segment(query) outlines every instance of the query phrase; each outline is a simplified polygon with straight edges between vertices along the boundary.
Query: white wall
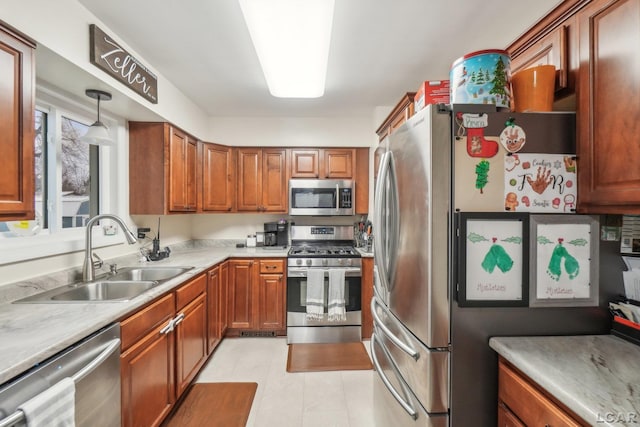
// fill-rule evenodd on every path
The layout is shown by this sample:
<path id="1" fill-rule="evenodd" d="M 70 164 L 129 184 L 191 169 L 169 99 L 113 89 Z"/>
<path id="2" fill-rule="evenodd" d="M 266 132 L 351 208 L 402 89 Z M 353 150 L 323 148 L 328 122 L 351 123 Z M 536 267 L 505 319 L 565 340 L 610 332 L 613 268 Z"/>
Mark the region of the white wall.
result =
<path id="1" fill-rule="evenodd" d="M 75 0 L 24 0 L 1 3 L 0 19 L 34 39 L 39 45 L 37 52 L 39 62 L 37 79 L 49 85 L 53 84 L 89 107 L 93 102 L 84 96 L 84 89 L 91 86 L 113 92 L 114 100 L 100 105 L 107 115 L 120 116 L 123 121 L 141 119 L 137 114 L 147 111 L 154 116 L 170 122 L 207 141 L 233 146 L 344 146 L 371 147 L 371 160 L 378 139 L 374 131 L 391 109 L 383 106 L 370 116 L 343 117 L 209 117 L 138 54 L 105 25 Z M 155 73 L 158 79 L 158 104 L 151 104 L 89 62 L 89 27 L 92 23 L 97 25 Z M 194 215 L 161 216 L 161 244 L 165 246 L 194 238 L 241 239 L 254 232 L 262 230 L 263 223 L 280 219 L 283 215 L 247 214 L 227 214 L 209 215 Z M 0 265 L 0 286 L 55 271 L 82 266 L 83 244 L 78 241 L 73 252 Z M 139 245 L 116 244 L 98 249 L 99 256 L 106 259 L 138 251 Z M 138 227 L 152 228 L 151 238 L 157 229 L 158 216 L 134 216 L 127 219 Z M 117 201 L 125 206 L 124 217 L 128 206 L 128 182 L 112 182 L 112 188 L 117 190 Z M 126 142 L 118 148 L 118 160 L 125 179 L 128 146 Z M 299 218 L 293 218 L 299 223 L 317 224 L 328 222 L 326 218 Z M 331 218 L 335 224 L 351 224 L 357 217 Z M 370 212 L 373 201 L 373 187 L 371 183 L 370 190 Z M 118 134 L 126 136 L 126 129 L 117 129 Z M 369 175 L 373 176 L 372 160 Z"/>

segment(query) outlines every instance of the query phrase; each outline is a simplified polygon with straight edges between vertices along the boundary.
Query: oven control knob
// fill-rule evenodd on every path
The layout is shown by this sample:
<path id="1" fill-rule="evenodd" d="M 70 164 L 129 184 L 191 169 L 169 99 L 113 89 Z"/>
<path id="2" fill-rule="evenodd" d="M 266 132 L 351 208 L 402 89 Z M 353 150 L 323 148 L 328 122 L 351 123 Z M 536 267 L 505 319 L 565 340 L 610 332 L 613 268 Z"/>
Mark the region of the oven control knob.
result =
<path id="1" fill-rule="evenodd" d="M 301 264 L 302 266 L 302 261 L 301 259 L 297 259 L 296 261 L 296 265 L 300 266 Z"/>
<path id="2" fill-rule="evenodd" d="M 343 265 L 344 263 L 344 259 L 339 259 L 337 260 L 339 265 Z"/>
<path id="3" fill-rule="evenodd" d="M 309 266 L 311 266 L 312 262 L 312 261 L 311 259 L 307 259 L 306 261 L 306 265 Z"/>
<path id="4" fill-rule="evenodd" d="M 325 266 L 329 265 L 328 264 L 328 260 L 327 259 L 323 259 L 322 261 L 322 265 Z"/>
<path id="5" fill-rule="evenodd" d="M 351 259 L 347 259 L 346 262 L 347 266 L 351 266 L 352 265 L 352 261 Z"/>

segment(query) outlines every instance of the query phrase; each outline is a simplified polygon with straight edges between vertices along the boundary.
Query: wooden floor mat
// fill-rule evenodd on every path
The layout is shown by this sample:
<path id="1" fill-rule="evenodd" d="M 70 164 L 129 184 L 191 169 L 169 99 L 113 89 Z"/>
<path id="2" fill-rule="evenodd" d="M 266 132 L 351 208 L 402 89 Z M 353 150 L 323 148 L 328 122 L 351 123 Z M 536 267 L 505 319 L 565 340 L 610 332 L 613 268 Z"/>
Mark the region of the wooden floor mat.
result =
<path id="1" fill-rule="evenodd" d="M 345 343 L 309 344 L 290 344 L 288 349 L 287 372 L 307 372 L 324 371 L 347 370 L 369 370 L 373 369 L 372 363 L 362 342 Z"/>
<path id="2" fill-rule="evenodd" d="M 257 388 L 257 383 L 195 383 L 189 390 L 187 395 L 176 411 L 164 425 L 164 427 L 245 427 Z"/>

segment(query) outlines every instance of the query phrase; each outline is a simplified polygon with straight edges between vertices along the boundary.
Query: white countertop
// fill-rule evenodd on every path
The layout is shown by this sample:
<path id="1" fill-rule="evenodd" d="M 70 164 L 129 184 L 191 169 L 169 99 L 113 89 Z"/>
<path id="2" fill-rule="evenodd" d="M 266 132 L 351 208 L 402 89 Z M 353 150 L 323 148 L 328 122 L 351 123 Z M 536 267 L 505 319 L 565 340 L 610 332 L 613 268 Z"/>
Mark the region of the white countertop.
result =
<path id="1" fill-rule="evenodd" d="M 9 302 L 50 288 L 67 284 L 63 281 L 52 285 L 52 281 L 66 280 L 67 275 L 51 275 L 0 288 L 0 293 L 4 292 L 12 297 L 0 296 L 0 350 L 0 385 L 94 332 L 118 320 L 152 300 L 176 287 L 192 277 L 229 258 L 246 257 L 286 257 L 288 248 L 269 249 L 259 248 L 212 247 L 197 241 L 193 247 L 173 250 L 169 258 L 160 261 L 144 263 L 150 266 L 191 266 L 195 268 L 160 285 L 127 302 L 31 304 L 13 304 Z M 126 264 L 119 258 L 118 267 L 140 265 L 137 256 L 130 256 Z"/>
<path id="2" fill-rule="evenodd" d="M 620 426 L 640 424 L 640 347 L 613 335 L 592 335 L 586 336 L 492 337 L 488 343 L 494 350 L 576 414 L 594 426 Z"/>

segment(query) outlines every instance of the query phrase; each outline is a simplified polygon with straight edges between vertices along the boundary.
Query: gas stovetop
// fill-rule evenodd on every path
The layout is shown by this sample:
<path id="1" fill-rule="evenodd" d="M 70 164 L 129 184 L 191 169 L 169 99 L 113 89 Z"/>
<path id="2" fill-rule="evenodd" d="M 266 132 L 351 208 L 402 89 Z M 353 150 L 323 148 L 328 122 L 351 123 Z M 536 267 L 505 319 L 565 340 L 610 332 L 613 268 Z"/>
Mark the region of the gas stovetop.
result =
<path id="1" fill-rule="evenodd" d="M 290 257 L 332 257 L 330 258 L 339 257 L 360 257 L 360 254 L 351 246 L 337 246 L 315 245 L 306 244 L 304 245 L 295 245 L 290 248 L 288 255 Z"/>

